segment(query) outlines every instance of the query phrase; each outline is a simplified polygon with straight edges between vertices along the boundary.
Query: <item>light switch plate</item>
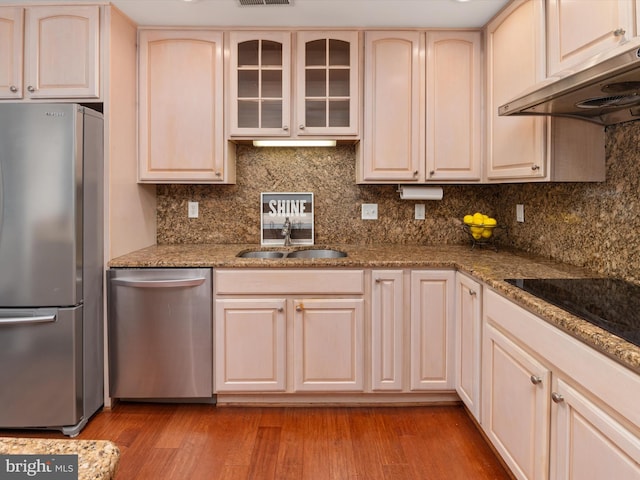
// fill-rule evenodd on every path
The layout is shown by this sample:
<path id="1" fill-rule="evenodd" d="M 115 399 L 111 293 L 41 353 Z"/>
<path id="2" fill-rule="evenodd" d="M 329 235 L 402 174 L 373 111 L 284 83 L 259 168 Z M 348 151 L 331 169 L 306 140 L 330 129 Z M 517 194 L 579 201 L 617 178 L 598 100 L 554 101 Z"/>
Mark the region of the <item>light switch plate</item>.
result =
<path id="1" fill-rule="evenodd" d="M 378 220 L 378 204 L 362 204 L 361 217 L 364 220 Z"/>
<path id="2" fill-rule="evenodd" d="M 415 214 L 414 218 L 417 220 L 424 220 L 425 218 L 425 204 L 416 204 L 415 207 Z"/>
<path id="3" fill-rule="evenodd" d="M 524 219 L 524 205 L 522 204 L 517 204 L 516 207 L 516 218 L 517 222 L 521 222 L 522 224 L 525 220 Z"/>

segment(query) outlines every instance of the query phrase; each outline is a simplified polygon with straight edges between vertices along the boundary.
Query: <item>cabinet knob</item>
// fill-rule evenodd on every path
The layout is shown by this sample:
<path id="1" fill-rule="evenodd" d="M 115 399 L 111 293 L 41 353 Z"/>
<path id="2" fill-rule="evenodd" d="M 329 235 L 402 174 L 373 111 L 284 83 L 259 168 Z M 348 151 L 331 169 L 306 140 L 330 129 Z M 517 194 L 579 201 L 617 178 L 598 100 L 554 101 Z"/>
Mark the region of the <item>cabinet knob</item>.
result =
<path id="1" fill-rule="evenodd" d="M 215 175 L 216 177 L 220 177 L 222 176 L 221 172 L 217 171 L 216 170 Z"/>
<path id="2" fill-rule="evenodd" d="M 35 92 L 35 88 L 33 86 L 29 85 L 27 88 L 28 92 L 32 93 Z"/>
<path id="3" fill-rule="evenodd" d="M 12 85 L 11 84 L 10 88 L 9 88 L 12 93 L 16 93 L 18 90 L 18 88 L 16 86 Z"/>
<path id="4" fill-rule="evenodd" d="M 470 296 L 476 296 L 477 294 L 478 293 L 474 290 L 469 289 L 469 291 L 468 291 Z"/>
<path id="5" fill-rule="evenodd" d="M 302 130 L 306 129 L 305 128 L 305 125 L 299 125 L 299 129 Z"/>
<path id="6" fill-rule="evenodd" d="M 434 170 L 431 170 L 429 173 L 430 176 L 434 176 L 435 172 Z"/>
<path id="7" fill-rule="evenodd" d="M 538 376 L 534 375 L 531 375 L 530 378 L 532 384 L 537 385 L 542 383 L 542 378 Z"/>
<path id="8" fill-rule="evenodd" d="M 417 171 L 419 170 L 415 170 L 413 173 L 413 176 L 416 177 L 417 177 L 419 172 Z"/>
<path id="9" fill-rule="evenodd" d="M 615 30 L 614 29 L 613 34 L 614 36 L 619 37 L 623 36 L 627 33 L 626 32 L 624 28 L 619 28 Z"/>
<path id="10" fill-rule="evenodd" d="M 532 165 L 531 168 L 533 171 L 536 171 L 540 169 L 540 166 L 538 165 Z"/>
<path id="11" fill-rule="evenodd" d="M 289 129 L 288 125 L 285 125 L 281 128 L 285 131 L 288 131 Z"/>
<path id="12" fill-rule="evenodd" d="M 284 311 L 284 308 L 283 307 L 279 307 L 277 310 L 279 313 L 280 311 L 280 313 Z"/>
<path id="13" fill-rule="evenodd" d="M 381 283 L 381 279 L 379 278 L 375 278 L 375 283 Z"/>
<path id="14" fill-rule="evenodd" d="M 551 397 L 554 403 L 559 404 L 557 403 L 561 403 L 564 401 L 564 397 L 560 394 L 556 392 L 552 392 Z"/>
<path id="15" fill-rule="evenodd" d="M 301 305 L 297 305 L 296 307 L 296 311 L 301 312 L 299 311 L 303 311 L 303 306 Z"/>

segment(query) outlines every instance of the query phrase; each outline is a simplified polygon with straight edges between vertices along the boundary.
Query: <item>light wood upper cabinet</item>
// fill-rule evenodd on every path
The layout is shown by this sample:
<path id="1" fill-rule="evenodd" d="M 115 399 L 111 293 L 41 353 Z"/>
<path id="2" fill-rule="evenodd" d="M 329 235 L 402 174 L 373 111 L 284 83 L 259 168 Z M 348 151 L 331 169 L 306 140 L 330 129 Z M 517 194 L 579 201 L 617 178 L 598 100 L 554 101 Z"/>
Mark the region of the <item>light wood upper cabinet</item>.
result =
<path id="1" fill-rule="evenodd" d="M 291 32 L 273 32 L 231 32 L 229 38 L 230 61 L 229 74 L 229 135 L 234 136 L 290 136 L 291 128 Z"/>
<path id="2" fill-rule="evenodd" d="M 517 117 L 498 117 L 498 107 L 545 78 L 544 26 L 544 13 L 543 2 L 539 0 L 519 0 L 488 24 L 486 30 L 487 80 L 487 149 L 486 167 L 488 180 L 511 178 L 544 178 L 546 174 L 546 140 L 547 118 L 531 116 Z"/>
<path id="3" fill-rule="evenodd" d="M 634 3 L 630 0 L 603 0 L 593 1 L 559 0 L 547 0 L 547 34 L 548 76 L 561 75 L 566 70 L 579 70 L 581 64 L 595 55 L 604 54 L 626 42 L 637 34 L 634 13 Z"/>
<path id="4" fill-rule="evenodd" d="M 19 7 L 0 7 L 0 98 L 29 99 L 72 98 L 100 98 L 100 7 L 96 5 L 90 6 L 52 6 Z M 24 34 L 24 45 L 21 43 Z"/>
<path id="5" fill-rule="evenodd" d="M 329 32 L 302 31 L 297 33 L 296 62 L 296 89 L 297 135 L 328 135 L 337 136 L 358 134 L 359 103 L 359 50 L 358 31 Z"/>
<path id="6" fill-rule="evenodd" d="M 300 137 L 317 135 L 349 138 L 358 134 L 359 104 L 359 33 L 354 31 L 329 32 L 321 31 L 300 31 L 295 33 L 295 42 L 292 41 L 292 32 L 277 31 L 255 32 L 236 32 L 229 33 L 229 136 L 234 137 Z M 293 76 L 296 80 L 295 89 L 291 88 Z"/>
<path id="7" fill-rule="evenodd" d="M 23 72 L 23 9 L 16 7 L 0 7 L 0 99 L 22 98 Z"/>
<path id="8" fill-rule="evenodd" d="M 498 108 L 545 78 L 544 21 L 544 6 L 542 0 L 516 0 L 486 26 L 487 83 L 486 102 L 487 103 L 485 177 L 489 182 L 528 181 L 603 181 L 605 173 L 604 154 L 604 128 L 596 124 L 581 120 L 553 117 L 529 116 L 498 116 Z"/>
<path id="9" fill-rule="evenodd" d="M 404 31 L 376 32 L 365 32 L 364 61 L 364 130 L 359 152 L 358 171 L 358 183 L 371 183 L 477 182 L 481 179 L 482 167 L 481 91 L 482 77 L 480 32 L 426 32 Z"/>
<path id="10" fill-rule="evenodd" d="M 452 180 L 469 181 L 480 181 L 482 173 L 482 97 L 481 32 L 454 32 L 439 31 L 426 33 L 426 42 L 426 181 L 448 181 Z"/>
<path id="11" fill-rule="evenodd" d="M 367 31 L 365 35 L 364 56 L 364 129 L 360 149 L 360 157 L 358 167 L 358 181 L 363 183 L 390 182 L 417 182 L 424 171 L 424 56 L 422 55 L 424 38 L 420 33 L 411 31 L 381 32 Z"/>
<path id="12" fill-rule="evenodd" d="M 224 142 L 223 120 L 223 35 L 219 32 L 200 30 L 140 30 L 139 39 L 139 181 L 153 183 L 234 183 L 235 179 L 231 147 Z"/>

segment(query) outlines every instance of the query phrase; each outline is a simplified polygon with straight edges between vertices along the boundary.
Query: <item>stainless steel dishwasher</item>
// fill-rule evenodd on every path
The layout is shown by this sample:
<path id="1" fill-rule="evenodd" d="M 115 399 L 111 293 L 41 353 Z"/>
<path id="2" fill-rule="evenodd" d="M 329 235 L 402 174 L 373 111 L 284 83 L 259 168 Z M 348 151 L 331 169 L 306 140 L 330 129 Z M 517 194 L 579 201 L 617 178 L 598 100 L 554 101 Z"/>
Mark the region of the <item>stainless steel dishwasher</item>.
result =
<path id="1" fill-rule="evenodd" d="M 212 398 L 212 362 L 213 354 L 212 331 L 212 269 L 200 269 L 143 268 L 139 269 L 108 269 L 108 330 L 110 397 L 125 399 L 163 399 Z"/>

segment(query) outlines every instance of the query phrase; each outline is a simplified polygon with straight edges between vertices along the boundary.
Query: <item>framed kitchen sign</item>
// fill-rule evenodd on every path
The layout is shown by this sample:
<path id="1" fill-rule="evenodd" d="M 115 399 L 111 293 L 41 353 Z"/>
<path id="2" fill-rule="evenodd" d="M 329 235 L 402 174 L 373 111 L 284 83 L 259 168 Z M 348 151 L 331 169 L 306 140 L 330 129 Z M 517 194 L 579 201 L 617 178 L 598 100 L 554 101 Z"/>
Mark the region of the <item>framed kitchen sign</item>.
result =
<path id="1" fill-rule="evenodd" d="M 314 220 L 313 193 L 307 192 L 290 193 L 268 192 L 261 194 L 261 245 L 280 246 L 284 245 L 285 237 L 283 230 L 288 219 L 290 227 L 290 237 L 292 245 L 314 245 Z"/>

